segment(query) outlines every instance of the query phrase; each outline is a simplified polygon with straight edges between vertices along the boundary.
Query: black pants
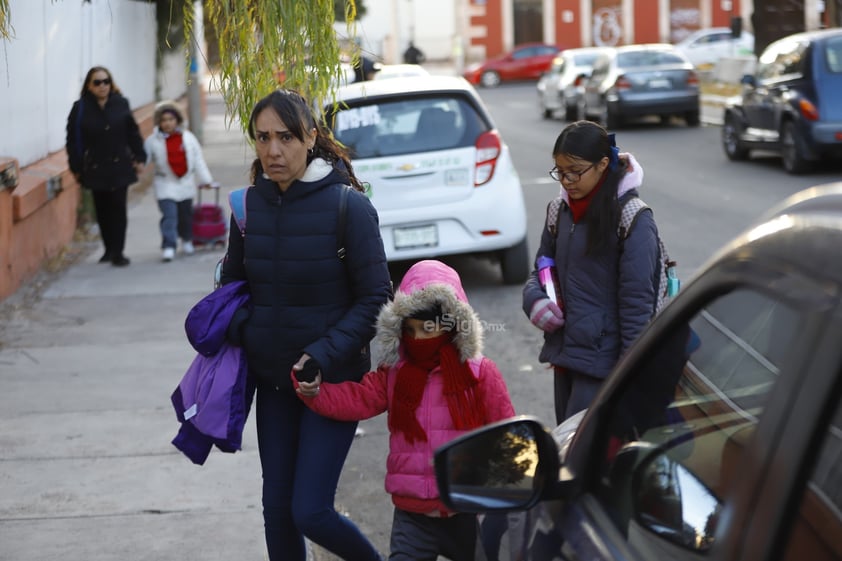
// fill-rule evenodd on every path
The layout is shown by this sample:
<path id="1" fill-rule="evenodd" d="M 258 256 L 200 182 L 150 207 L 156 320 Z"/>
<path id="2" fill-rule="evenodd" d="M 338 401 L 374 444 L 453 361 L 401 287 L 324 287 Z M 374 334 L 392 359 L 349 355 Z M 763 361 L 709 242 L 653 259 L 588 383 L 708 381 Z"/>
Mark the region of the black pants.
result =
<path id="1" fill-rule="evenodd" d="M 455 561 L 473 561 L 475 557 L 477 530 L 477 517 L 472 514 L 455 514 L 445 518 L 429 517 L 422 514 L 411 513 L 395 508 L 390 544 L 390 561 L 435 561 L 439 555 Z"/>
<path id="2" fill-rule="evenodd" d="M 127 187 L 121 187 L 111 191 L 104 191 L 96 190 L 92 191 L 93 200 L 95 208 L 96 217 L 106 254 L 112 259 L 123 256 L 127 226 Z"/>

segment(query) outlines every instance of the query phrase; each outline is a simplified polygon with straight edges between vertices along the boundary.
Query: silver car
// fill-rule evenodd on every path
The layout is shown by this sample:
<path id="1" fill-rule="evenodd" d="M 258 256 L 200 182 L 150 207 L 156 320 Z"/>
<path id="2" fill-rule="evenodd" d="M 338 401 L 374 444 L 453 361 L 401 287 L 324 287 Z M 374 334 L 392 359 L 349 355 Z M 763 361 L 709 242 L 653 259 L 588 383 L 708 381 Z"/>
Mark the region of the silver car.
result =
<path id="1" fill-rule="evenodd" d="M 565 120 L 572 121 L 577 119 L 579 100 L 582 94 L 585 79 L 590 75 L 594 61 L 601 55 L 609 51 L 611 47 L 589 47 L 587 48 L 565 49 L 554 59 L 550 70 L 543 75 L 538 83 L 537 88 L 541 113 L 545 119 L 553 118 L 558 111 L 564 111 Z"/>
<path id="2" fill-rule="evenodd" d="M 671 44 L 645 44 L 617 47 L 602 55 L 595 61 L 592 73 L 585 85 L 583 98 L 580 104 L 579 118 L 599 120 L 607 129 L 616 129 L 629 120 L 656 114 L 665 123 L 674 115 L 682 117 L 689 126 L 698 126 L 700 122 L 700 87 L 699 78 L 693 64 Z"/>

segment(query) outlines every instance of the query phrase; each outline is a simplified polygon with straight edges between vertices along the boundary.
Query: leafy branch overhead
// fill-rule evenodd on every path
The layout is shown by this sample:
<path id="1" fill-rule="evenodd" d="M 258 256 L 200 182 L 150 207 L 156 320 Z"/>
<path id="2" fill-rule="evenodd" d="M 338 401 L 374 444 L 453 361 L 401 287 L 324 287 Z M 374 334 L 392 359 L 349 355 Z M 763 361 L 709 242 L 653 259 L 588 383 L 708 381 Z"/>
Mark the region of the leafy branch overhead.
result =
<path id="1" fill-rule="evenodd" d="M 334 99 L 335 89 L 343 74 L 340 64 L 342 52 L 339 38 L 334 30 L 336 0 L 244 0 L 204 0 L 207 19 L 218 37 L 219 55 L 218 81 L 230 116 L 237 116 L 244 127 L 247 123 L 251 109 L 258 100 L 278 87 L 282 82 L 283 87 L 297 90 L 319 106 Z M 349 38 L 355 37 L 356 0 L 339 0 L 344 6 L 344 17 Z M 185 5 L 185 31 L 191 37 L 193 29 L 192 12 Z"/>

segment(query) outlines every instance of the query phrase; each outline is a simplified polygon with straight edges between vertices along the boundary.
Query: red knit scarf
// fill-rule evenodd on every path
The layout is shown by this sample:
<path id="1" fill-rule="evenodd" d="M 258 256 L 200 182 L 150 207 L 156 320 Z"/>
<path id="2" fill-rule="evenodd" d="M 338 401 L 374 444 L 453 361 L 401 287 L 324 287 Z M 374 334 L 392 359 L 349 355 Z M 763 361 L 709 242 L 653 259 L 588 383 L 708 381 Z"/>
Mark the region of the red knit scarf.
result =
<path id="1" fill-rule="evenodd" d="M 469 430 L 483 425 L 487 417 L 484 405 L 476 390 L 477 381 L 467 362 L 461 362 L 456 348 L 452 342 L 452 334 L 447 333 L 437 337 L 428 339 L 417 339 L 404 335 L 401 342 L 407 359 L 398 372 L 393 396 L 394 406 L 390 409 L 389 422 L 390 430 L 403 432 L 408 442 L 427 441 L 427 434 L 417 419 L 416 411 L 421 401 L 430 373 L 436 366 L 440 366 L 443 379 L 443 391 L 454 427 L 460 430 Z"/>
<path id="2" fill-rule="evenodd" d="M 183 145 L 183 141 L 182 134 L 177 131 L 167 135 L 166 142 L 168 161 L 169 165 L 174 174 L 178 177 L 183 177 L 187 172 L 187 163 L 186 154 Z"/>
<path id="3" fill-rule="evenodd" d="M 606 169 L 596 186 L 584 197 L 580 199 L 569 199 L 569 204 L 573 218 L 573 223 L 579 223 L 580 219 L 584 216 L 587 211 L 592 200 L 604 182 L 607 176 L 607 169 Z"/>

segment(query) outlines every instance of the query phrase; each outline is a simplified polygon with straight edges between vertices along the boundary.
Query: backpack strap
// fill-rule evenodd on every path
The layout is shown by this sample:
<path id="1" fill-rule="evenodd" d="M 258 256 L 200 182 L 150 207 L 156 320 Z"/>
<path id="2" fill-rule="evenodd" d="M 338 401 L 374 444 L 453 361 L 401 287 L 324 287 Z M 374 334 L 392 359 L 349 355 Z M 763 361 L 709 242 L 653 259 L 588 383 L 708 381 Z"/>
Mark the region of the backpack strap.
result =
<path id="1" fill-rule="evenodd" d="M 546 218 L 547 228 L 555 240 L 558 230 L 558 225 L 560 218 L 561 209 L 563 200 L 560 195 L 548 202 L 547 211 L 547 220 Z"/>
<path id="2" fill-rule="evenodd" d="M 248 189 L 251 187 L 244 187 L 230 192 L 228 196 L 231 210 L 240 231 L 241 235 L 245 236 L 247 209 L 246 200 Z"/>
<path id="3" fill-rule="evenodd" d="M 637 196 L 633 196 L 628 199 L 623 204 L 620 210 L 620 217 L 619 217 L 617 234 L 621 244 L 622 250 L 622 243 L 628 236 L 636 221 L 639 214 L 642 210 L 651 208 Z"/>

